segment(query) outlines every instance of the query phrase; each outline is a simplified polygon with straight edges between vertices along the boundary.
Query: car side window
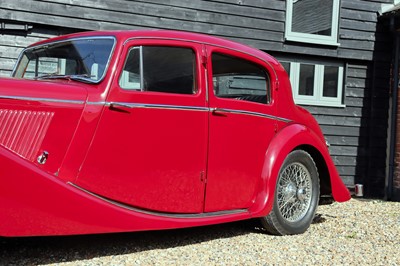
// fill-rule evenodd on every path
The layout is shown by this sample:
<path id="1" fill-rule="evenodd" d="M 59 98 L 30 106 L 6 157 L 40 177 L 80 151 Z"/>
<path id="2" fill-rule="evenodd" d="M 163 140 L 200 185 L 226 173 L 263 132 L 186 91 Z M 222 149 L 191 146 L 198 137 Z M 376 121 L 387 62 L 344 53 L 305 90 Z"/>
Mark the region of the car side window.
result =
<path id="1" fill-rule="evenodd" d="M 191 48 L 164 46 L 141 46 L 131 48 L 128 53 L 123 70 L 120 76 L 119 84 L 122 89 L 130 90 L 151 91 L 169 93 L 188 94 L 192 94 L 196 93 L 196 65 L 195 52 Z"/>
<path id="2" fill-rule="evenodd" d="M 213 81 L 214 93 L 217 97 L 234 99 L 254 102 L 266 104 L 270 103 L 270 85 L 269 76 L 266 70 L 262 67 L 250 61 L 235 57 L 218 53 L 214 53 L 212 56 L 212 63 Z"/>

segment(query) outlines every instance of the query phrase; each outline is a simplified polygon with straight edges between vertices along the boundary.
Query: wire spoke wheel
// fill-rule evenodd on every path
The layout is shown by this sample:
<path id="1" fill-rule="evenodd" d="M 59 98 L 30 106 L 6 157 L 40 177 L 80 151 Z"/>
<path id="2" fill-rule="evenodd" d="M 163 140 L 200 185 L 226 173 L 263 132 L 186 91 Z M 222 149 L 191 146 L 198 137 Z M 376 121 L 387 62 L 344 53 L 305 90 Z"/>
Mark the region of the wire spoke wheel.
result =
<path id="1" fill-rule="evenodd" d="M 278 184 L 277 189 L 277 202 L 279 210 L 282 216 L 287 220 L 291 222 L 295 222 L 302 219 L 306 214 L 310 206 L 311 201 L 312 189 L 312 181 L 310 173 L 304 165 L 300 163 L 292 163 L 285 168 L 281 173 Z"/>
<path id="2" fill-rule="evenodd" d="M 281 167 L 277 179 L 273 208 L 269 214 L 261 219 L 262 226 L 271 234 L 280 235 L 300 234 L 306 231 L 309 227 L 315 214 L 318 205 L 319 195 L 319 181 L 318 170 L 313 159 L 310 154 L 302 150 L 295 150 L 288 155 Z"/>

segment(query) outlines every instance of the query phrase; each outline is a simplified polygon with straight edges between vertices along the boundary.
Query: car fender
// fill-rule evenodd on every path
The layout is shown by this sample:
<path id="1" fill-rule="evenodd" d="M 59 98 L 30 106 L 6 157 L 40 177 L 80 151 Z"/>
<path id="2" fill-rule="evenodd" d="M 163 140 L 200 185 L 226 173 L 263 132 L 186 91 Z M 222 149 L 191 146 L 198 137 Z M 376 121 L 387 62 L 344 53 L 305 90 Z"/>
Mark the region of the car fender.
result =
<path id="1" fill-rule="evenodd" d="M 316 133 L 303 125 L 299 124 L 290 124 L 277 133 L 271 142 L 266 152 L 261 177 L 259 189 L 254 204 L 249 211 L 255 216 L 265 216 L 271 211 L 273 204 L 276 184 L 279 171 L 285 159 L 290 152 L 301 146 L 310 146 L 317 150 L 325 161 L 329 174 L 329 178 L 331 183 L 332 193 L 335 201 L 342 202 L 346 201 L 350 199 L 350 193 L 343 183 L 330 156 L 326 145 Z"/>

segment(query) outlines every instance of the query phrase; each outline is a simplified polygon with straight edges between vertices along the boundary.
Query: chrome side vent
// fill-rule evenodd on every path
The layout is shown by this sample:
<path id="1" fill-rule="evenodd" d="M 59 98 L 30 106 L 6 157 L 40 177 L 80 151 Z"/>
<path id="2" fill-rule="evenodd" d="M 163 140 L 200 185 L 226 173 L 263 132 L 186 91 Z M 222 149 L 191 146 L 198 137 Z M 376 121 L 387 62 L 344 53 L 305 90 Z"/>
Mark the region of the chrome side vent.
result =
<path id="1" fill-rule="evenodd" d="M 50 124 L 54 116 L 54 112 L 15 110 L 0 109 L 0 145 L 31 161 L 35 160 Z"/>

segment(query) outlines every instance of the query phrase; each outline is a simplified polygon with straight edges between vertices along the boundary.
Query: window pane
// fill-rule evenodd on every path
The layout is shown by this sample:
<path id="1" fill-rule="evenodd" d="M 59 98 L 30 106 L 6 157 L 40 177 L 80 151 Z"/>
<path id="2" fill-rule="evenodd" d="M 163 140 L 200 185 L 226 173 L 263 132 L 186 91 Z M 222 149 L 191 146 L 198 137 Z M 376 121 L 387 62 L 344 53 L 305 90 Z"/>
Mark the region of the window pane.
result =
<path id="1" fill-rule="evenodd" d="M 304 64 L 300 64 L 300 70 L 299 91 L 299 95 L 304 95 L 313 96 L 314 94 L 314 83 L 315 67 L 314 65 Z"/>
<path id="2" fill-rule="evenodd" d="M 214 92 L 216 96 L 224 98 L 230 98 L 261 103 L 269 103 L 270 99 L 269 86 L 269 79 L 265 70 L 261 67 L 251 62 L 242 59 L 220 54 L 213 54 L 212 57 L 213 80 Z"/>
<path id="3" fill-rule="evenodd" d="M 195 93 L 195 54 L 193 50 L 189 48 L 173 47 L 145 46 L 143 49 L 143 67 L 144 71 L 143 75 L 144 81 L 144 90 L 149 91 L 165 92 L 170 93 L 191 94 Z"/>
<path id="4" fill-rule="evenodd" d="M 85 38 L 51 43 L 36 47 L 31 47 L 25 50 L 22 58 L 18 63 L 15 76 L 27 78 L 49 75 L 62 75 L 79 76 L 83 79 L 92 82 L 99 82 L 105 73 L 114 45 L 114 40 L 110 38 L 103 38 L 97 37 L 92 39 Z"/>
<path id="5" fill-rule="evenodd" d="M 325 97 L 332 97 L 336 98 L 338 95 L 338 87 L 339 69 L 338 67 L 330 66 L 325 66 L 324 73 L 323 95 Z"/>
<path id="6" fill-rule="evenodd" d="M 327 36 L 332 36 L 332 24 L 333 4 L 333 0 L 293 0 L 292 28 L 292 32 L 306 33 Z"/>
<path id="7" fill-rule="evenodd" d="M 125 63 L 124 69 L 120 77 L 119 83 L 120 87 L 124 89 L 135 90 L 140 90 L 141 88 L 140 65 L 140 47 L 136 47 L 130 50 Z"/>

